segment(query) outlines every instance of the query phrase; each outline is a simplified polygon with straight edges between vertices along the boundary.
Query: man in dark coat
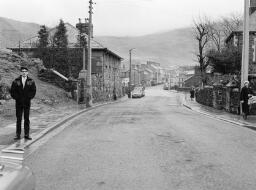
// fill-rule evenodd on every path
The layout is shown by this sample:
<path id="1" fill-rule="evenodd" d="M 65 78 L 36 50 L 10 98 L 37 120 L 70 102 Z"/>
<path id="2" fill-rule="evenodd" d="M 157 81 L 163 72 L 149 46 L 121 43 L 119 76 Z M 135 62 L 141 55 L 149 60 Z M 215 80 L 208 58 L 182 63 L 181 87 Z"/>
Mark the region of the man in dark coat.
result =
<path id="1" fill-rule="evenodd" d="M 249 99 L 252 95 L 253 94 L 251 89 L 249 87 L 249 81 L 245 81 L 244 83 L 244 87 L 241 90 L 240 97 L 240 101 L 242 104 L 242 108 L 243 116 L 244 120 L 245 118 L 246 120 L 249 113 L 249 108 L 248 101 Z"/>
<path id="2" fill-rule="evenodd" d="M 21 75 L 12 82 L 11 90 L 10 91 L 12 98 L 15 99 L 16 103 L 16 116 L 17 120 L 16 127 L 16 135 L 15 140 L 19 140 L 20 138 L 21 132 L 21 128 L 22 114 L 24 114 L 24 138 L 27 140 L 32 140 L 32 139 L 29 134 L 30 128 L 29 112 L 30 112 L 31 99 L 33 99 L 36 93 L 36 86 L 34 80 L 29 77 L 28 76 L 28 69 L 25 67 L 21 67 Z"/>
<path id="3" fill-rule="evenodd" d="M 190 91 L 190 96 L 192 102 L 194 100 L 195 92 L 195 87 L 194 89 L 193 85 Z"/>

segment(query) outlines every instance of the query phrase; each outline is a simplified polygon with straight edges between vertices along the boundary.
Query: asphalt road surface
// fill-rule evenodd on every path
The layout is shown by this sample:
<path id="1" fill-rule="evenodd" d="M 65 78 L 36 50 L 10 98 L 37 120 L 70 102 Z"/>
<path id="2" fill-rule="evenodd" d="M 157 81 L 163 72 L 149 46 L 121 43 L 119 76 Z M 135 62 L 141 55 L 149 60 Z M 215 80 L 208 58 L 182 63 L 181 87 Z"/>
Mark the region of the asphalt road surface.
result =
<path id="1" fill-rule="evenodd" d="M 131 99 L 127 101 L 91 110 L 72 121 L 62 130 L 43 143 L 36 143 L 31 149 L 35 149 L 26 160 L 25 164 L 33 170 L 37 179 L 37 190 L 53 190 L 57 189 L 64 190 L 137 190 L 254 190 L 256 186 L 256 135 L 255 131 L 204 116 L 182 107 L 180 95 L 174 92 L 166 91 L 159 87 L 146 89 L 146 97 L 139 99 Z"/>

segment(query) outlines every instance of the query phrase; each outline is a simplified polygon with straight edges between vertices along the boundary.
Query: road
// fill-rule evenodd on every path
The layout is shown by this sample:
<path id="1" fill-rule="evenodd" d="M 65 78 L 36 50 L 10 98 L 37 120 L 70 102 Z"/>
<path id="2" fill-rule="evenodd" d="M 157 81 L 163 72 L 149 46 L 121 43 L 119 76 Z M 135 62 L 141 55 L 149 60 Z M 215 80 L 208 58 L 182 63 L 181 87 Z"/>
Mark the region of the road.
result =
<path id="1" fill-rule="evenodd" d="M 133 99 L 123 102 L 106 106 L 92 110 L 82 115 L 71 122 L 60 131 L 43 143 L 35 143 L 33 149 L 25 162 L 35 173 L 37 180 L 37 190 L 51 190 L 55 189 L 66 190 L 74 189 L 79 190 L 186 190 L 253 190 L 256 186 L 256 135 L 255 131 L 201 115 L 182 106 L 180 94 L 163 90 L 159 87 L 147 89 L 145 98 Z"/>

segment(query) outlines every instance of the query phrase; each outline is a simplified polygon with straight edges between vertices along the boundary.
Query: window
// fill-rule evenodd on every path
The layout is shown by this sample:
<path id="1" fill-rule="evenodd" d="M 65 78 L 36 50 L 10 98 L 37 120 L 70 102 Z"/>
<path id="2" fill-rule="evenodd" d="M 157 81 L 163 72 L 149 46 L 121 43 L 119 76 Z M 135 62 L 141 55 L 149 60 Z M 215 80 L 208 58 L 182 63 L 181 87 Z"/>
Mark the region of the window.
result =
<path id="1" fill-rule="evenodd" d="M 253 49 L 253 62 L 256 62 L 256 37 L 254 37 L 254 41 L 252 49 Z"/>
<path id="2" fill-rule="evenodd" d="M 234 39 L 233 44 L 236 48 L 238 45 L 238 36 L 236 35 L 234 35 L 234 38 L 233 41 Z"/>

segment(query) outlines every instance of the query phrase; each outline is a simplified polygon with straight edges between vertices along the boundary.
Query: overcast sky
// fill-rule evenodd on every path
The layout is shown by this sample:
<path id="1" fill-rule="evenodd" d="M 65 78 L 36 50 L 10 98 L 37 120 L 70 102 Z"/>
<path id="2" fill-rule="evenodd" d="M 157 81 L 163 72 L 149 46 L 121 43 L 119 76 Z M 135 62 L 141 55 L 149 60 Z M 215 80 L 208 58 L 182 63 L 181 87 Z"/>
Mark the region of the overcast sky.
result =
<path id="1" fill-rule="evenodd" d="M 198 17 L 200 15 L 205 15 L 215 19 L 233 13 L 242 13 L 244 0 L 95 0 L 93 20 L 94 28 L 94 35 L 128 36 L 141 35 L 164 31 L 176 28 L 190 26 L 194 18 Z M 22 21 L 33 22 L 40 24 L 45 24 L 48 26 L 53 26 L 57 25 L 60 18 L 67 22 L 75 25 L 79 18 L 83 18 L 88 17 L 88 0 L 0 0 L 0 16 Z"/>

